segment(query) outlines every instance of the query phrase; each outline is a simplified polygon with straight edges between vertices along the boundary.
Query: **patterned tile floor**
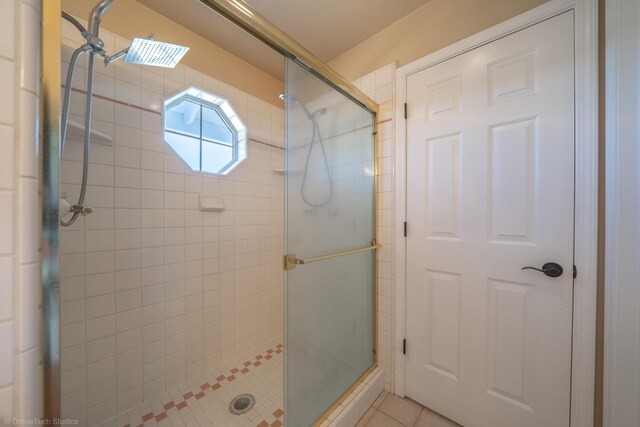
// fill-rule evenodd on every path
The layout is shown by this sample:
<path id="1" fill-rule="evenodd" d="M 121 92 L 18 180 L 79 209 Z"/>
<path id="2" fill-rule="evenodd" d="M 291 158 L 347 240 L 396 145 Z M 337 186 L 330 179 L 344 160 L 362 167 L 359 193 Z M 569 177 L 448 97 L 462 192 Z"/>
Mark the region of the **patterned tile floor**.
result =
<path id="1" fill-rule="evenodd" d="M 103 424 L 103 427 L 138 427 L 142 426 L 175 427 L 279 427 L 283 425 L 283 344 L 276 344 L 251 357 L 223 364 L 214 372 L 206 373 L 174 389 L 119 416 L 114 420 Z M 247 414 L 237 415 L 231 414 L 229 410 L 230 401 L 235 397 L 246 392 L 255 396 L 255 405 Z"/>

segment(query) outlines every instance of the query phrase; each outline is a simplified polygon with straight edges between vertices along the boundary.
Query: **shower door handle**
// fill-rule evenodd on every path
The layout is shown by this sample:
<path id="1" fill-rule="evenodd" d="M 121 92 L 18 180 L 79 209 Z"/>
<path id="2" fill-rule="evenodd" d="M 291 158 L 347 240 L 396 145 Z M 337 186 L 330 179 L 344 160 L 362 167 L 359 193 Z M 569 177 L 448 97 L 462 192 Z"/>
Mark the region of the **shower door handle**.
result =
<path id="1" fill-rule="evenodd" d="M 305 259 L 301 259 L 297 258 L 295 254 L 286 254 L 284 257 L 284 269 L 287 271 L 294 269 L 298 265 L 302 265 L 335 258 L 348 255 L 370 251 L 376 250 L 382 246 L 382 245 L 373 241 L 371 245 L 366 247 L 351 250 L 343 251 L 321 256 Z"/>

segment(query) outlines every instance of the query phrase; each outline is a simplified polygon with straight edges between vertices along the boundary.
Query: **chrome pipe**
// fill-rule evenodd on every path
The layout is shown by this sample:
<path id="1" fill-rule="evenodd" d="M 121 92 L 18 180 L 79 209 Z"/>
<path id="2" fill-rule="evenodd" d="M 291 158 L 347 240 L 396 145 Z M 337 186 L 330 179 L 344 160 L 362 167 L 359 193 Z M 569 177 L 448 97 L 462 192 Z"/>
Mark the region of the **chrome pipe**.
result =
<path id="1" fill-rule="evenodd" d="M 101 20 L 102 15 L 110 8 L 114 0 L 103 0 L 95 6 L 92 10 L 90 14 L 89 25 L 88 32 L 92 35 L 97 37 L 99 32 L 99 28 Z"/>
<path id="2" fill-rule="evenodd" d="M 117 53 L 112 56 L 105 55 L 104 59 L 104 63 L 106 67 L 107 66 L 125 56 L 128 54 L 130 48 L 128 47 L 124 49 Z"/>

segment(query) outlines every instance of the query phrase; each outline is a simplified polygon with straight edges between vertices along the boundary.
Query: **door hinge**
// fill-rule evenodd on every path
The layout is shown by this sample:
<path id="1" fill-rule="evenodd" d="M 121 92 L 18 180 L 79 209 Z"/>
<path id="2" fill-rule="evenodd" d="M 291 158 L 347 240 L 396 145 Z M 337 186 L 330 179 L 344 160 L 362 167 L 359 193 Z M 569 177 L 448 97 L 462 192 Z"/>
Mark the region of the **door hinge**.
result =
<path id="1" fill-rule="evenodd" d="M 407 108 L 407 104 L 405 101 L 404 106 L 404 118 L 407 119 L 408 115 L 407 111 L 408 107 Z"/>
<path id="2" fill-rule="evenodd" d="M 404 237 L 407 237 L 407 222 L 405 221 L 403 225 L 404 229 L 403 231 L 404 235 Z"/>
<path id="3" fill-rule="evenodd" d="M 402 351 L 403 355 L 406 355 L 407 341 L 405 337 L 403 340 L 402 347 Z"/>
<path id="4" fill-rule="evenodd" d="M 574 264 L 573 269 L 573 278 L 575 279 L 577 276 L 577 268 Z"/>

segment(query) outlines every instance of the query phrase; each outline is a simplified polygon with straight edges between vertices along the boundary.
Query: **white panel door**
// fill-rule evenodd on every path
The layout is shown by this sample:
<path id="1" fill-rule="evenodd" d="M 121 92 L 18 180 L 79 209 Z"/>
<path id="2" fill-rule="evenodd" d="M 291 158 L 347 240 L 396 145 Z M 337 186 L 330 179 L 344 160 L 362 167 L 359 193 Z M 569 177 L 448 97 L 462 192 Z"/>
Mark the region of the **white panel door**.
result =
<path id="1" fill-rule="evenodd" d="M 569 426 L 570 408 L 571 336 L 573 278 L 574 148 L 573 12 L 568 12 L 409 76 L 407 82 L 408 119 L 407 124 L 407 315 L 406 395 L 467 427 L 540 427 Z M 534 270 L 520 270 L 525 266 L 541 267 L 548 262 L 560 263 L 565 272 L 559 277 L 551 277 Z"/>

